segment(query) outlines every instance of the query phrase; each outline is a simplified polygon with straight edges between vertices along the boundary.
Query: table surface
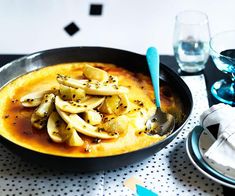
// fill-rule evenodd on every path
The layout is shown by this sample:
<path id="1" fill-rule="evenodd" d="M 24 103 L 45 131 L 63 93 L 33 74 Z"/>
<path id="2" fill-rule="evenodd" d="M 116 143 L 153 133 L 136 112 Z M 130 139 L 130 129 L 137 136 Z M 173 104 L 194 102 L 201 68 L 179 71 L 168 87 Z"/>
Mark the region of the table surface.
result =
<path id="1" fill-rule="evenodd" d="M 210 59 L 209 59 L 206 65 L 206 67 L 204 71 L 202 73 L 204 74 L 206 82 L 207 91 L 209 104 L 210 106 L 214 104 L 219 103 L 212 95 L 210 91 L 210 87 L 216 80 L 227 77 L 225 75 L 219 71 L 217 69 L 213 64 L 212 60 Z M 173 56 L 165 55 L 161 55 L 161 57 L 160 58 L 162 63 L 166 65 L 172 69 L 176 72 L 177 72 L 179 68 Z M 24 55 L 15 55 L 3 54 L 1 55 L 0 56 L 0 66 L 1 66 L 9 62 L 22 56 Z M 228 195 L 235 194 L 235 190 L 225 187 L 223 187 L 224 193 L 224 195 Z M 182 74 L 182 73 L 180 74 L 185 75 L 184 73 Z"/>

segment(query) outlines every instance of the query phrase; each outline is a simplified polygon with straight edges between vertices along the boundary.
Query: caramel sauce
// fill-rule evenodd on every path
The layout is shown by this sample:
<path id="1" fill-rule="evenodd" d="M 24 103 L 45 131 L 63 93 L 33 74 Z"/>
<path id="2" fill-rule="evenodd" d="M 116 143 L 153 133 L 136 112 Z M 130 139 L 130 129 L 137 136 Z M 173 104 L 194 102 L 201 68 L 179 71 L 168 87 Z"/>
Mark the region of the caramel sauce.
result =
<path id="1" fill-rule="evenodd" d="M 18 140 L 25 141 L 27 140 L 29 142 L 33 145 L 38 144 L 44 148 L 53 150 L 55 148 L 61 151 L 69 152 L 75 150 L 76 147 L 71 147 L 67 145 L 64 143 L 59 144 L 52 141 L 49 136 L 47 132 L 46 127 L 41 130 L 39 130 L 33 127 L 30 120 L 32 114 L 35 108 L 26 108 L 24 107 L 19 103 L 15 104 L 11 104 L 12 107 L 9 107 L 9 110 L 6 110 L 6 114 L 8 114 L 10 118 L 5 119 L 5 125 L 8 126 L 12 133 Z"/>

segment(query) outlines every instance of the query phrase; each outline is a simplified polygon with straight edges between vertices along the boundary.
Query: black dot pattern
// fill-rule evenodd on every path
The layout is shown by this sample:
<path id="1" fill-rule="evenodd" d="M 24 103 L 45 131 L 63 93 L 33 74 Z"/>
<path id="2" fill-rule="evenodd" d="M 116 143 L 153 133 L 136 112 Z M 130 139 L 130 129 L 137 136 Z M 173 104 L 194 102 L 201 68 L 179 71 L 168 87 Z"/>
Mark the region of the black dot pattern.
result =
<path id="1" fill-rule="evenodd" d="M 145 186 L 160 195 L 178 195 L 182 196 L 215 195 L 222 195 L 222 186 L 203 176 L 191 163 L 186 155 L 185 146 L 185 139 L 188 133 L 195 125 L 199 123 L 198 118 L 200 113 L 209 107 L 206 103 L 206 91 L 204 82 L 200 76 L 192 76 L 184 79 L 194 87 L 192 91 L 195 105 L 190 119 L 178 136 L 166 147 L 161 151 L 141 162 L 113 170 L 103 171 L 91 173 L 65 173 L 38 167 L 22 160 L 12 154 L 4 147 L 0 143 L 0 195 L 3 196 L 11 195 L 24 196 L 44 195 L 48 196 L 55 195 L 81 196 L 90 195 L 94 196 L 113 195 L 133 195 L 133 192 L 124 186 L 123 182 L 130 177 L 134 176 L 142 180 Z"/>
<path id="2" fill-rule="evenodd" d="M 71 23 L 67 25 L 64 29 L 70 36 L 72 36 L 80 30 L 78 26 L 73 22 L 71 22 Z"/>
<path id="3" fill-rule="evenodd" d="M 101 4 L 92 4 L 91 3 L 90 8 L 89 14 L 92 16 L 101 16 L 102 15 L 103 5 Z"/>

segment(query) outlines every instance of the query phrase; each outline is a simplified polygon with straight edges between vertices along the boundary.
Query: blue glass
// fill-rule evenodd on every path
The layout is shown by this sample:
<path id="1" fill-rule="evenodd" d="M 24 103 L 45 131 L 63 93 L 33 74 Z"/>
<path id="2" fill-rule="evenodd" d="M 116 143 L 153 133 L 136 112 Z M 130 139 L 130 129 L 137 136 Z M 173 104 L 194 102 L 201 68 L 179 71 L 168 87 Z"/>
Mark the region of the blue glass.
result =
<path id="1" fill-rule="evenodd" d="M 235 31 L 227 31 L 229 32 L 224 32 L 216 35 L 211 39 L 210 44 L 210 54 L 217 68 L 224 73 L 230 76 L 230 80 L 222 79 L 214 83 L 211 88 L 211 92 L 215 98 L 224 103 L 232 105 L 235 105 Z"/>

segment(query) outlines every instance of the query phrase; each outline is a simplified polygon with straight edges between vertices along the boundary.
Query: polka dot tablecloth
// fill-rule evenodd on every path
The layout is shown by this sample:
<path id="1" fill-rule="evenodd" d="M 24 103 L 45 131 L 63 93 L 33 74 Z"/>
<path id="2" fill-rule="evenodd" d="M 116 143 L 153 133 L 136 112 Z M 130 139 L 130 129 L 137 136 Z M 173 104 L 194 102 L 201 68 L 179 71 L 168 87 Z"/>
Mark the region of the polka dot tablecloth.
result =
<path id="1" fill-rule="evenodd" d="M 133 176 L 141 180 L 147 188 L 157 193 L 161 196 L 168 195 L 192 196 L 205 195 L 222 195 L 222 186 L 205 177 L 192 165 L 187 156 L 185 148 L 185 139 L 194 126 L 199 124 L 199 116 L 208 106 L 206 90 L 203 74 L 199 76 L 189 76 L 182 78 L 190 85 L 194 101 L 194 106 L 192 114 L 188 122 L 180 133 L 169 145 L 159 152 L 145 160 L 138 163 L 113 170 L 107 171 L 103 171 L 92 173 L 65 173 L 38 167 L 29 163 L 25 162 L 12 154 L 0 144 L 0 196 L 14 195 L 17 196 L 21 195 L 25 196 L 32 195 L 70 195 L 75 196 L 88 195 L 95 196 L 118 195 L 122 196 L 127 195 L 133 195 L 134 193 L 123 185 L 124 181 Z"/>

